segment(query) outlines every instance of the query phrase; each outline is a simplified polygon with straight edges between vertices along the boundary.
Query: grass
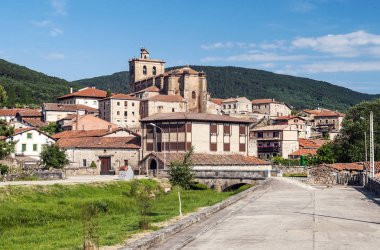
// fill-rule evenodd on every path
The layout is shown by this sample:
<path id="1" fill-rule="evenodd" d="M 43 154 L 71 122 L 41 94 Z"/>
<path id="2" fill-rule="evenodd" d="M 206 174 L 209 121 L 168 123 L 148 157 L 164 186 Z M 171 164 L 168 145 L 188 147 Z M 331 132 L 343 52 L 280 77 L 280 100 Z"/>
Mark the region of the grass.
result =
<path id="1" fill-rule="evenodd" d="M 84 204 L 91 202 L 100 202 L 108 207 L 107 213 L 100 214 L 98 218 L 99 227 L 100 245 L 114 245 L 122 242 L 129 236 L 140 231 L 138 227 L 139 216 L 137 206 L 134 199 L 128 195 L 130 188 L 130 182 L 113 182 L 105 184 L 56 185 L 48 186 L 33 186 L 29 187 L 11 186 L 0 188 L 0 249 L 81 249 L 82 241 L 82 231 L 81 210 Z M 181 192 L 182 204 L 184 213 L 192 212 L 201 207 L 212 205 L 230 196 L 233 192 L 217 192 L 209 190 L 189 190 Z M 162 222 L 178 215 L 178 198 L 176 192 L 170 192 L 155 199 L 153 203 L 152 212 L 149 217 L 151 222 Z"/>
<path id="2" fill-rule="evenodd" d="M 285 173 L 284 172 L 283 177 L 307 177 L 307 173 Z"/>

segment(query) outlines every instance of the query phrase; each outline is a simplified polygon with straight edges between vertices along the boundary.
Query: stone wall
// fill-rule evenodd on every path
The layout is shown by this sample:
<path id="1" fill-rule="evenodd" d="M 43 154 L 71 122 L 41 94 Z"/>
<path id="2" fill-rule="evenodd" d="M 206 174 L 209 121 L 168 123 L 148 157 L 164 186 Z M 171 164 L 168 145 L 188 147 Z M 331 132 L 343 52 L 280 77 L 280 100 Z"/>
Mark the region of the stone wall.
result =
<path id="1" fill-rule="evenodd" d="M 368 190 L 375 193 L 376 195 L 380 194 L 380 180 L 378 179 L 373 178 L 369 178 L 368 181 L 366 188 Z"/>
<path id="2" fill-rule="evenodd" d="M 85 167 L 80 167 L 78 168 L 65 168 L 64 171 L 66 176 L 86 175 L 97 175 L 99 174 L 99 170 L 97 168 Z"/>
<path id="3" fill-rule="evenodd" d="M 289 174 L 304 173 L 308 174 L 308 169 L 307 167 L 299 166 L 285 166 L 273 165 L 273 170 L 279 173 L 285 174 Z"/>

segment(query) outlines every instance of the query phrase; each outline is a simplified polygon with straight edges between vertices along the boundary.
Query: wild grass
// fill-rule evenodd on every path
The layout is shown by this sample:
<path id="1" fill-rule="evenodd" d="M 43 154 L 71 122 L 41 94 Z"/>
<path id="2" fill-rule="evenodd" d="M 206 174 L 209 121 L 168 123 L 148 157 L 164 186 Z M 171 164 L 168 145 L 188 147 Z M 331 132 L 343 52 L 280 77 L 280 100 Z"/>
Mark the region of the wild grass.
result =
<path id="1" fill-rule="evenodd" d="M 33 186 L 29 187 L 11 186 L 0 188 L 0 249 L 81 249 L 83 237 L 83 229 L 81 217 L 81 210 L 86 203 L 97 202 L 106 207 L 107 212 L 99 214 L 98 218 L 100 245 L 114 245 L 122 242 L 130 235 L 140 231 L 139 226 L 139 212 L 134 198 L 129 195 L 130 182 L 113 182 L 105 184 L 58 185 L 49 186 Z M 194 212 L 197 208 L 215 204 L 233 194 L 232 192 L 217 192 L 209 190 L 189 190 L 181 192 L 182 204 L 184 213 Z M 178 198 L 176 192 L 170 192 L 160 196 L 154 200 L 151 214 L 149 216 L 150 222 L 162 222 L 178 215 Z"/>

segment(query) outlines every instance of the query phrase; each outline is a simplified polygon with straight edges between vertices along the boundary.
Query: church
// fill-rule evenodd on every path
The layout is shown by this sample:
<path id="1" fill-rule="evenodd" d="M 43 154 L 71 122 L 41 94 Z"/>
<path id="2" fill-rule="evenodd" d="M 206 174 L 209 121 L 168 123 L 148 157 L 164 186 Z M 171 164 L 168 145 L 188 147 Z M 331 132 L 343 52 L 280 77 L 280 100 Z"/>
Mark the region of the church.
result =
<path id="1" fill-rule="evenodd" d="M 154 86 L 159 89 L 161 95 L 179 95 L 186 100 L 188 107 L 188 112 L 197 113 L 207 113 L 207 101 L 208 97 L 207 90 L 207 80 L 205 72 L 198 72 L 188 67 L 184 67 L 177 69 L 175 69 L 165 72 L 165 61 L 150 58 L 149 53 L 146 48 L 141 48 L 139 58 L 133 58 L 129 60 L 130 84 L 130 92 L 140 92 L 145 89 Z"/>

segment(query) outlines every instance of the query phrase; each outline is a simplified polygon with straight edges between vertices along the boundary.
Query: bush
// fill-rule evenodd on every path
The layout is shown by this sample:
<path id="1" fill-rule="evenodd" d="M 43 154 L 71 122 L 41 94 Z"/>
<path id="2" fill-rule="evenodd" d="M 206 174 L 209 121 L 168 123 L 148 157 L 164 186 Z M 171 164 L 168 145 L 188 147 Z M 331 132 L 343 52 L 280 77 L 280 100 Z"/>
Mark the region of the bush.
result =
<path id="1" fill-rule="evenodd" d="M 8 173 L 9 167 L 6 165 L 4 165 L 0 164 L 0 174 L 3 175 Z"/>
<path id="2" fill-rule="evenodd" d="M 284 172 L 283 177 L 307 177 L 307 173 L 285 173 Z"/>
<path id="3" fill-rule="evenodd" d="M 195 190 L 207 190 L 208 188 L 208 186 L 204 184 L 200 183 L 191 183 L 190 185 L 190 189 Z"/>
<path id="4" fill-rule="evenodd" d="M 273 164 L 277 165 L 290 166 L 299 166 L 300 164 L 300 160 L 296 159 L 284 159 L 284 158 L 280 156 L 275 156 L 277 157 L 273 157 L 272 160 Z"/>
<path id="5" fill-rule="evenodd" d="M 252 187 L 253 185 L 250 184 L 246 184 L 238 188 L 235 192 L 235 193 L 239 193 L 244 191 Z"/>
<path id="6" fill-rule="evenodd" d="M 95 162 L 93 160 L 90 165 L 90 168 L 97 168 L 97 166 Z"/>

